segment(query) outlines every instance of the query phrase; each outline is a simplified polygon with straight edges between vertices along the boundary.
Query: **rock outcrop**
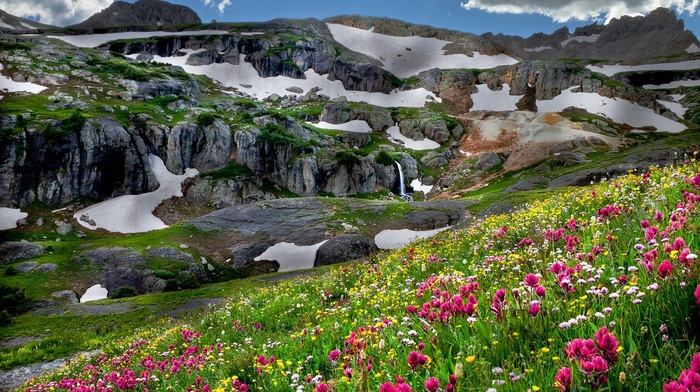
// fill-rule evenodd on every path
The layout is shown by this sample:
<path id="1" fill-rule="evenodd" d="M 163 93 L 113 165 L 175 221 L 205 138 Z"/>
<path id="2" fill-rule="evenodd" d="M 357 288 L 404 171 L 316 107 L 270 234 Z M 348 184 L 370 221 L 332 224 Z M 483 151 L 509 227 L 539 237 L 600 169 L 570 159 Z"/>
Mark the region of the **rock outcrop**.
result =
<path id="1" fill-rule="evenodd" d="M 0 244 L 0 265 L 4 263 L 8 263 L 13 261 L 22 260 L 39 256 L 43 253 L 43 246 L 29 242 L 17 242 L 11 241 Z"/>
<path id="2" fill-rule="evenodd" d="M 346 261 L 361 259 L 375 253 L 379 250 L 373 239 L 356 234 L 342 234 L 325 242 L 317 251 L 314 263 L 314 267 L 339 263 Z"/>

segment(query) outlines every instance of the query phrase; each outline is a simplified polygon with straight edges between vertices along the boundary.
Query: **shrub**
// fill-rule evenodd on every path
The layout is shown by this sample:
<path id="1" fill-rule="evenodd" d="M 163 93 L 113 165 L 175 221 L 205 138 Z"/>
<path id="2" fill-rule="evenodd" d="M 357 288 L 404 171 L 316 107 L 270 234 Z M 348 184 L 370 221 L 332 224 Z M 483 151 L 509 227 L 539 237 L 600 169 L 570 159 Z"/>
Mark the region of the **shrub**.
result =
<path id="1" fill-rule="evenodd" d="M 205 112 L 200 114 L 197 118 L 196 123 L 198 127 L 202 129 L 207 127 L 213 124 L 217 117 L 213 114 L 208 112 Z"/>
<path id="2" fill-rule="evenodd" d="M 10 324 L 12 319 L 10 315 L 7 311 L 8 310 L 2 310 L 0 313 L 0 327 L 6 326 Z"/>
<path id="3" fill-rule="evenodd" d="M 125 298 L 137 296 L 139 294 L 136 288 L 135 288 L 131 286 L 123 286 L 118 288 L 114 294 L 110 297 L 112 299 Z"/>
<path id="4" fill-rule="evenodd" d="M 18 270 L 13 266 L 8 266 L 5 270 L 4 274 L 7 276 L 15 276 L 19 274 L 19 270 Z"/>
<path id="5" fill-rule="evenodd" d="M 336 159 L 340 165 L 352 166 L 360 162 L 360 158 L 356 154 L 351 151 L 345 150 L 341 150 L 336 153 L 335 156 Z"/>
<path id="6" fill-rule="evenodd" d="M 379 152 L 375 158 L 375 162 L 382 165 L 387 166 L 393 165 L 395 161 L 391 156 L 386 150 L 381 150 Z"/>
<path id="7" fill-rule="evenodd" d="M 194 274 L 189 274 L 184 277 L 184 278 L 180 280 L 179 285 L 181 289 L 187 289 L 198 288 L 202 285 Z"/>
<path id="8" fill-rule="evenodd" d="M 77 132 L 79 132 L 85 124 L 86 118 L 82 115 L 82 111 L 79 109 L 75 109 L 61 124 L 61 132 L 67 134 Z"/>
<path id="9" fill-rule="evenodd" d="M 26 296 L 25 289 L 19 286 L 11 286 L 1 283 L 0 284 L 0 308 L 6 310 L 11 315 L 15 315 L 27 310 L 31 305 L 31 301 Z"/>

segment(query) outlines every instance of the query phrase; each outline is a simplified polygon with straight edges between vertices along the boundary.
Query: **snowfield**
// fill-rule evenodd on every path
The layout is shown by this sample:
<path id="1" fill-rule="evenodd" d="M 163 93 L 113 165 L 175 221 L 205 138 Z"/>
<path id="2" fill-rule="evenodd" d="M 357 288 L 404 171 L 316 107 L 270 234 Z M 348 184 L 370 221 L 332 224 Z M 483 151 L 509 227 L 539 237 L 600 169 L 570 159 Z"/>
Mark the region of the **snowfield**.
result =
<path id="1" fill-rule="evenodd" d="M 338 24 L 327 24 L 335 40 L 351 50 L 368 55 L 382 62 L 383 68 L 401 78 L 407 78 L 427 70 L 434 68 L 450 69 L 455 68 L 471 68 L 488 69 L 503 65 L 509 65 L 517 63 L 516 59 L 506 55 L 489 56 L 478 53 L 474 53 L 472 58 L 462 54 L 445 55 L 443 48 L 451 42 L 432 38 L 426 38 L 417 36 L 405 37 L 398 37 L 375 33 L 373 29 L 365 30 Z"/>
<path id="2" fill-rule="evenodd" d="M 101 228 L 111 232 L 128 233 L 138 233 L 160 229 L 168 227 L 152 213 L 161 202 L 174 196 L 178 197 L 182 196 L 181 185 L 186 178 L 192 177 L 199 173 L 196 169 L 187 169 L 183 175 L 174 175 L 167 170 L 161 158 L 154 155 L 149 155 L 149 161 L 154 174 L 160 185 L 155 191 L 138 195 L 125 195 L 110 199 L 93 205 L 75 213 L 74 217 L 83 227 L 93 230 Z M 95 222 L 95 227 L 80 219 L 84 215 Z"/>
<path id="3" fill-rule="evenodd" d="M 326 76 L 318 74 L 312 68 L 305 72 L 306 79 L 294 79 L 282 76 L 262 78 L 251 64 L 243 61 L 238 66 L 227 63 L 220 63 L 201 66 L 186 65 L 187 56 L 173 57 L 153 56 L 155 61 L 181 66 L 188 73 L 207 76 L 227 87 L 231 87 L 262 100 L 274 93 L 283 96 L 291 94 L 285 89 L 296 86 L 307 92 L 315 87 L 320 88 L 319 93 L 334 98 L 345 96 L 349 101 L 362 102 L 384 107 L 423 107 L 427 100 L 442 101 L 431 92 L 423 88 L 405 91 L 394 90 L 389 94 L 346 90 L 341 81 L 329 81 Z M 138 54 L 127 56 L 135 59 Z"/>
<path id="4" fill-rule="evenodd" d="M 291 243 L 283 242 L 278 243 L 270 247 L 254 259 L 255 261 L 268 260 L 273 260 L 278 262 L 280 266 L 277 272 L 285 272 L 313 268 L 317 251 L 326 241 L 323 241 L 317 244 L 308 246 L 302 246 Z"/>
<path id="5" fill-rule="evenodd" d="M 309 124 L 319 128 L 335 130 L 339 130 L 348 132 L 361 133 L 371 133 L 372 129 L 366 121 L 362 120 L 353 120 L 345 123 L 337 124 L 332 124 L 327 122 L 321 121 L 315 124 L 310 122 Z"/>
<path id="6" fill-rule="evenodd" d="M 0 230 L 4 230 L 13 229 L 17 227 L 16 221 L 27 218 L 28 214 L 23 212 L 19 209 L 14 209 L 6 207 L 0 207 Z"/>
<path id="7" fill-rule="evenodd" d="M 635 72 L 644 71 L 667 70 L 687 70 L 700 68 L 700 60 L 690 60 L 688 61 L 669 63 L 649 64 L 632 66 L 618 65 L 606 65 L 600 66 L 588 65 L 587 68 L 594 72 L 597 72 L 609 76 L 622 72 Z"/>
<path id="8" fill-rule="evenodd" d="M 600 34 L 593 34 L 589 36 L 571 36 L 567 39 L 561 42 L 561 46 L 564 47 L 570 43 L 575 41 L 581 43 L 593 43 L 597 41 L 600 36 Z"/>
<path id="9" fill-rule="evenodd" d="M 537 107 L 540 112 L 558 112 L 570 107 L 574 107 L 584 109 L 591 113 L 604 116 L 615 122 L 629 125 L 636 128 L 654 126 L 658 132 L 678 133 L 687 129 L 685 125 L 655 113 L 650 109 L 620 98 L 612 98 L 604 97 L 594 93 L 573 92 L 576 86 L 562 92 L 551 100 L 537 100 Z"/>
<path id="10" fill-rule="evenodd" d="M 80 35 L 60 36 L 48 36 L 48 38 L 58 39 L 78 47 L 89 48 L 93 48 L 111 41 L 122 39 L 135 39 L 155 37 L 166 36 L 181 36 L 185 35 L 189 36 L 212 35 L 227 35 L 229 31 L 213 30 L 202 30 L 200 31 L 191 31 L 169 32 L 163 31 L 141 32 L 129 32 L 98 34 Z"/>
<path id="11" fill-rule="evenodd" d="M 700 80 L 681 80 L 672 82 L 666 84 L 654 85 L 649 84 L 647 85 L 643 85 L 643 88 L 648 89 L 671 89 L 679 87 L 693 87 L 700 86 Z"/>
<path id="12" fill-rule="evenodd" d="M 420 141 L 416 141 L 407 137 L 400 133 L 400 130 L 398 126 L 392 126 L 387 129 L 386 133 L 390 136 L 389 140 L 395 143 L 403 146 L 409 149 L 416 150 L 429 150 L 439 148 L 440 144 L 430 139 L 426 138 Z"/>

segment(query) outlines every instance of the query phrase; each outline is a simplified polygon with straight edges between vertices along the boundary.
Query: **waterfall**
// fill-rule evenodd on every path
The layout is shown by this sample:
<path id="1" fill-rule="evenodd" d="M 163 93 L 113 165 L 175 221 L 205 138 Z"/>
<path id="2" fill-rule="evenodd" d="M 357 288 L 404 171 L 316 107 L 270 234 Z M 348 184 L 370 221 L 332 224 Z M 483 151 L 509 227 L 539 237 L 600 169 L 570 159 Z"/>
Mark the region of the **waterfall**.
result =
<path id="1" fill-rule="evenodd" d="M 394 161 L 398 169 L 399 177 L 399 197 L 407 201 L 413 201 L 413 200 L 412 196 L 407 194 L 406 191 L 405 183 L 401 165 L 398 161 Z"/>

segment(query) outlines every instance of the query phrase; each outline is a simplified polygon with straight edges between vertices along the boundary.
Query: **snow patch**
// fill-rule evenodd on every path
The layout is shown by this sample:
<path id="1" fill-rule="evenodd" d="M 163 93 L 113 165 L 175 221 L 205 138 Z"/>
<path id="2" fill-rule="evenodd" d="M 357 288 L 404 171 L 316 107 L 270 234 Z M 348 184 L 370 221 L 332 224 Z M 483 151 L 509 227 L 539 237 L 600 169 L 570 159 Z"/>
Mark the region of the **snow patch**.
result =
<path id="1" fill-rule="evenodd" d="M 687 126 L 655 113 L 650 109 L 620 98 L 610 98 L 594 93 L 572 92 L 577 86 L 566 90 L 551 100 L 537 100 L 537 107 L 540 112 L 558 112 L 570 107 L 574 107 L 584 109 L 591 113 L 607 117 L 615 122 L 636 127 L 654 126 L 659 132 L 677 133 L 685 130 Z"/>
<path id="2" fill-rule="evenodd" d="M 35 94 L 40 92 L 48 88 L 37 84 L 26 82 L 16 82 L 6 76 L 0 75 L 0 93 L 5 92 L 15 92 L 24 91 Z M 0 63 L 0 70 L 1 72 L 4 66 Z"/>
<path id="3" fill-rule="evenodd" d="M 469 68 L 488 69 L 503 65 L 509 65 L 517 63 L 516 59 L 502 54 L 494 56 L 485 55 L 475 52 L 472 57 L 461 54 L 455 54 L 445 55 L 444 46 L 452 42 L 431 38 L 426 38 L 418 36 L 400 37 L 386 35 L 373 32 L 373 29 L 367 30 L 336 24 L 327 24 L 335 40 L 351 50 L 368 55 L 382 62 L 384 69 L 401 78 L 406 78 L 427 70 L 435 68 L 447 69 L 460 68 Z"/>
<path id="4" fill-rule="evenodd" d="M 587 65 L 587 68 L 594 72 L 601 73 L 608 76 L 612 76 L 617 73 L 624 72 L 654 71 L 661 70 L 688 70 L 700 68 L 700 60 L 691 60 L 687 61 L 670 63 L 648 64 L 631 66 L 619 65 L 605 65 L 601 66 Z"/>
<path id="5" fill-rule="evenodd" d="M 680 103 L 676 102 L 667 101 L 661 100 L 657 100 L 658 104 L 659 103 L 677 115 L 682 118 L 687 110 L 687 108 L 683 107 Z"/>
<path id="6" fill-rule="evenodd" d="M 16 221 L 27 218 L 28 214 L 23 212 L 19 209 L 14 209 L 6 207 L 0 207 L 0 230 L 4 230 L 13 229 L 17 227 Z"/>
<path id="7" fill-rule="evenodd" d="M 138 195 L 124 195 L 98 203 L 75 213 L 74 217 L 83 227 L 93 230 L 101 228 L 111 232 L 130 233 L 138 233 L 161 229 L 167 227 L 162 221 L 152 214 L 156 207 L 165 200 L 175 196 L 182 196 L 181 184 L 187 178 L 193 177 L 199 172 L 195 169 L 187 169 L 183 175 L 175 175 L 169 172 L 161 158 L 154 155 L 149 155 L 149 162 L 156 179 L 160 185 L 155 191 Z M 80 219 L 84 215 L 96 223 L 95 227 Z"/>
<path id="8" fill-rule="evenodd" d="M 679 87 L 693 87 L 700 86 L 700 80 L 681 80 L 672 82 L 666 84 L 654 85 L 649 84 L 647 85 L 643 85 L 643 88 L 648 89 L 671 89 Z"/>
<path id="9" fill-rule="evenodd" d="M 376 235 L 374 239 L 378 248 L 383 249 L 398 249 L 420 239 L 428 238 L 442 231 L 449 229 L 451 227 L 446 227 L 437 229 L 424 231 L 418 231 L 406 229 L 394 230 L 383 230 Z"/>
<path id="10" fill-rule="evenodd" d="M 240 35 L 245 36 L 253 36 L 266 34 L 263 32 L 241 32 Z"/>
<path id="11" fill-rule="evenodd" d="M 433 186 L 431 185 L 423 185 L 423 183 L 418 179 L 414 179 L 410 184 L 410 185 L 414 190 L 415 191 L 421 191 L 425 193 L 423 194 L 427 194 L 432 190 Z"/>
<path id="12" fill-rule="evenodd" d="M 593 34 L 589 36 L 571 36 L 567 39 L 561 42 L 561 46 L 564 47 L 570 43 L 574 41 L 584 43 L 582 42 L 589 43 L 593 43 L 597 41 L 600 36 L 600 34 Z"/>
<path id="13" fill-rule="evenodd" d="M 80 299 L 80 303 L 84 303 L 86 302 L 104 299 L 108 298 L 108 290 L 100 285 L 99 283 L 88 288 Z"/>
<path id="14" fill-rule="evenodd" d="M 696 44 L 694 43 L 690 45 L 686 50 L 687 53 L 696 53 L 700 52 L 700 47 Z"/>
<path id="15" fill-rule="evenodd" d="M 229 31 L 211 30 L 203 30 L 199 31 L 191 31 L 169 32 L 163 31 L 141 32 L 128 32 L 101 34 L 80 35 L 62 36 L 48 36 L 48 38 L 53 38 L 61 40 L 77 47 L 92 48 L 111 41 L 122 39 L 136 39 L 165 36 L 178 36 L 189 35 L 193 36 L 210 35 L 227 35 Z"/>
<path id="16" fill-rule="evenodd" d="M 294 79 L 282 76 L 262 78 L 251 64 L 243 61 L 238 65 L 233 65 L 229 63 L 218 63 L 200 66 L 186 65 L 187 56 L 173 57 L 154 56 L 154 61 L 180 66 L 188 73 L 207 76 L 219 82 L 226 87 L 232 87 L 259 99 L 264 99 L 274 93 L 283 96 L 290 94 L 284 89 L 292 84 L 306 91 L 318 86 L 320 92 L 332 98 L 343 96 L 349 101 L 358 102 L 365 102 L 373 105 L 385 107 L 423 107 L 428 99 L 441 102 L 433 93 L 423 88 L 404 91 L 395 90 L 388 94 L 378 92 L 372 93 L 361 91 L 347 91 L 340 80 L 332 81 L 310 69 L 305 72 L 306 79 Z M 126 56 L 135 59 L 138 54 Z"/>
<path id="17" fill-rule="evenodd" d="M 517 110 L 516 103 L 524 96 L 522 95 L 510 96 L 510 86 L 504 83 L 501 90 L 494 91 L 490 89 L 485 85 L 476 85 L 477 92 L 472 95 L 472 100 L 474 104 L 470 111 L 510 111 Z"/>
<path id="18" fill-rule="evenodd" d="M 541 47 L 529 48 L 524 48 L 524 51 L 527 52 L 541 52 L 545 50 L 550 50 L 554 49 L 553 47 L 549 46 L 539 46 Z"/>
<path id="19" fill-rule="evenodd" d="M 21 25 L 26 28 L 31 29 L 37 29 L 37 27 L 29 24 L 28 23 L 20 22 Z"/>
<path id="20" fill-rule="evenodd" d="M 338 124 L 332 124 L 327 122 L 321 121 L 315 124 L 310 124 L 319 128 L 344 131 L 358 133 L 371 133 L 372 129 L 366 121 L 362 120 L 353 120 L 344 123 Z"/>
<path id="21" fill-rule="evenodd" d="M 281 242 L 274 245 L 265 250 L 262 254 L 253 259 L 255 261 L 267 260 L 276 261 L 280 264 L 278 272 L 285 272 L 313 268 L 317 251 L 326 241 L 323 241 L 317 244 L 308 246 L 300 246 L 293 243 Z"/>
<path id="22" fill-rule="evenodd" d="M 3 20 L 5 19 L 0 19 L 0 28 L 5 28 L 9 29 L 14 30 L 17 28 L 13 26 L 8 24 Z"/>
<path id="23" fill-rule="evenodd" d="M 439 148 L 440 144 L 430 139 L 426 138 L 422 140 L 418 141 L 408 138 L 401 134 L 398 126 L 393 126 L 388 128 L 386 132 L 390 137 L 390 141 L 403 146 L 409 149 L 416 150 L 429 150 Z"/>

